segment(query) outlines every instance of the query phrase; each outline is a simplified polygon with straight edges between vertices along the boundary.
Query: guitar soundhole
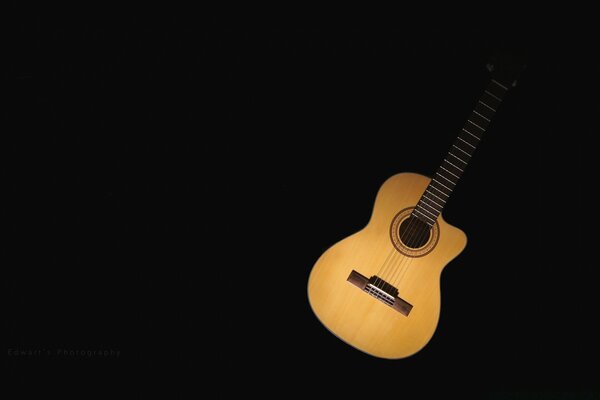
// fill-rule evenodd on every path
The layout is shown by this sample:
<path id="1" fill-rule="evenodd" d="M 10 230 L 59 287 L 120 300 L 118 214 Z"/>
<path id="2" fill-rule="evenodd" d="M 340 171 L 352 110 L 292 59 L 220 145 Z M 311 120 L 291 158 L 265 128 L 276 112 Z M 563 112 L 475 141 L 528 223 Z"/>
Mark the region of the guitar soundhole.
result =
<path id="1" fill-rule="evenodd" d="M 437 221 L 431 228 L 424 222 L 412 216 L 413 207 L 407 207 L 396 214 L 391 223 L 389 232 L 391 241 L 395 249 L 402 254 L 409 257 L 421 257 L 430 253 L 437 245 L 440 235 L 439 225 Z"/>
<path id="2" fill-rule="evenodd" d="M 411 215 L 402 222 L 399 229 L 399 234 L 401 242 L 407 247 L 413 249 L 417 249 L 423 247 L 429 241 L 431 233 L 430 232 L 430 227 L 425 223 Z"/>

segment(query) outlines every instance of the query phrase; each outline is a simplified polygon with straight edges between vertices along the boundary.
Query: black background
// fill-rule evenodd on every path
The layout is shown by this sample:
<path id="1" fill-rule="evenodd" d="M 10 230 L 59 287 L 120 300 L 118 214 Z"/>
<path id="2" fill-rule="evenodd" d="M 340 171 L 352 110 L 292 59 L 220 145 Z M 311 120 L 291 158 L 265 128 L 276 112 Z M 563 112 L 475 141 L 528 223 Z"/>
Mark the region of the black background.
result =
<path id="1" fill-rule="evenodd" d="M 120 349 L 121 355 L 114 359 L 8 356 L 9 367 L 20 390 L 47 383 L 68 391 L 72 382 L 84 383 L 89 391 L 184 394 L 187 384 L 204 380 L 199 368 L 210 365 L 220 381 L 209 386 L 224 395 L 240 387 L 248 393 L 277 394 L 275 382 L 293 391 L 312 393 L 319 384 L 333 391 L 367 389 L 369 384 L 389 385 L 390 391 L 469 387 L 486 391 L 593 389 L 597 374 L 597 300 L 591 229 L 595 197 L 587 193 L 595 184 L 590 172 L 597 156 L 590 143 L 599 107 L 592 97 L 598 66 L 581 36 L 523 28 L 508 33 L 487 28 L 451 29 L 413 26 L 407 23 L 374 28 L 357 25 L 306 24 L 243 28 L 213 20 L 207 26 L 178 17 L 157 21 L 129 15 L 101 22 L 46 21 L 33 15 L 12 34 L 15 53 L 9 82 L 15 90 L 9 111 L 17 122 L 6 168 L 12 257 L 8 267 L 8 348 Z M 377 189 L 389 176 L 402 171 L 432 175 L 490 77 L 484 67 L 490 54 L 497 48 L 513 48 L 529 57 L 518 86 L 508 95 L 443 213 L 447 221 L 463 229 L 470 239 L 466 250 L 445 269 L 442 278 L 442 314 L 436 334 L 428 346 L 412 358 L 393 362 L 372 358 L 347 346 L 324 329 L 310 311 L 305 287 L 311 267 L 324 249 L 366 225 Z"/>

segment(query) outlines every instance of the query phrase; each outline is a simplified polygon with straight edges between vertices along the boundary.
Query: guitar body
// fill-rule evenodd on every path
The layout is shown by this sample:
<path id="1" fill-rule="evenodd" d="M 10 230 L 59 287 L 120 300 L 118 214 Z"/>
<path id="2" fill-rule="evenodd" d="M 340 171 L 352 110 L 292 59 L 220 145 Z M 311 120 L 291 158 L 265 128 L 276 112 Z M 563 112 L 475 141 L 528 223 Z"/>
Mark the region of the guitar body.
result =
<path id="1" fill-rule="evenodd" d="M 333 333 L 348 344 L 370 355 L 390 359 L 398 359 L 412 355 L 425 346 L 433 335 L 437 325 L 440 311 L 440 276 L 444 267 L 466 247 L 466 235 L 460 230 L 446 223 L 440 215 L 427 242 L 419 248 L 403 250 L 398 230 L 404 210 L 410 211 L 418 202 L 432 179 L 413 173 L 400 173 L 389 178 L 379 190 L 371 219 L 365 228 L 332 246 L 318 259 L 311 272 L 308 283 L 308 295 L 311 306 L 318 319 Z M 413 306 L 406 316 L 374 296 L 369 294 L 348 280 L 353 270 L 367 278 L 377 276 L 395 287 L 398 292 L 398 297 Z"/>

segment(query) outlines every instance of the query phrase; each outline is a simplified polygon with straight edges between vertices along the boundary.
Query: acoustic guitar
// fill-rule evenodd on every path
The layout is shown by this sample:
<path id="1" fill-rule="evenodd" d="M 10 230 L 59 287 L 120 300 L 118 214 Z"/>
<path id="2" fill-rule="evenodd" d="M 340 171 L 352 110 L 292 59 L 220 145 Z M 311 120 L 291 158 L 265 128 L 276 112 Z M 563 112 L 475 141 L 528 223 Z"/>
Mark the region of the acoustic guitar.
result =
<path id="1" fill-rule="evenodd" d="M 411 356 L 423 348 L 433 336 L 440 315 L 440 276 L 443 268 L 463 251 L 467 242 L 465 233 L 443 221 L 442 211 L 495 114 L 510 88 L 515 86 L 520 65 L 509 64 L 499 68 L 497 63 L 491 63 L 487 66 L 492 76 L 459 134 L 432 178 L 413 173 L 400 173 L 389 178 L 378 191 L 370 221 L 365 228 L 330 247 L 318 260 L 311 271 L 308 283 L 308 298 L 313 311 L 324 326 L 346 343 L 372 356 L 390 359 L 397 359 Z"/>

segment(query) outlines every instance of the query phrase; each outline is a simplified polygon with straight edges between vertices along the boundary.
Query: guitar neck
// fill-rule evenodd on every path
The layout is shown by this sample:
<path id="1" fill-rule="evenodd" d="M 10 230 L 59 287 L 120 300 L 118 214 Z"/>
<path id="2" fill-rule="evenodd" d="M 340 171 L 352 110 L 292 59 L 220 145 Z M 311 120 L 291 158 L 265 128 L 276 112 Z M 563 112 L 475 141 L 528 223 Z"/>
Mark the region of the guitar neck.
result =
<path id="1" fill-rule="evenodd" d="M 509 88 L 507 85 L 492 79 L 487 86 L 458 136 L 450 148 L 447 154 L 412 213 L 412 215 L 430 226 L 434 225 L 436 221 L 452 192 L 466 168 L 481 139 Z"/>

